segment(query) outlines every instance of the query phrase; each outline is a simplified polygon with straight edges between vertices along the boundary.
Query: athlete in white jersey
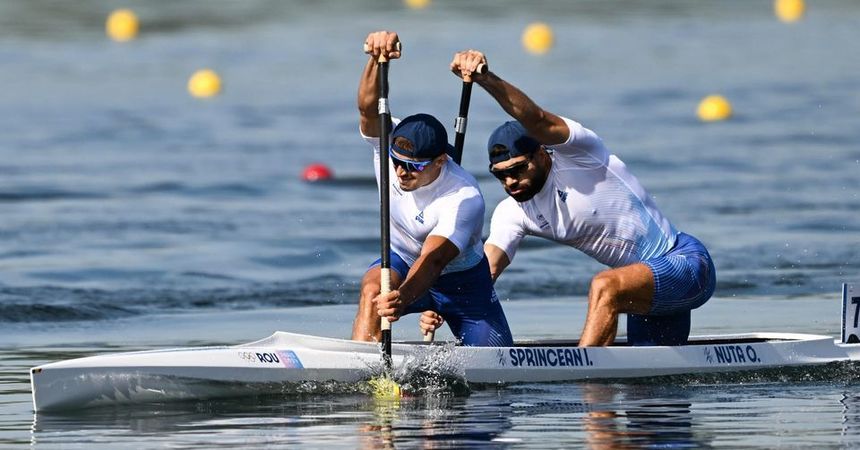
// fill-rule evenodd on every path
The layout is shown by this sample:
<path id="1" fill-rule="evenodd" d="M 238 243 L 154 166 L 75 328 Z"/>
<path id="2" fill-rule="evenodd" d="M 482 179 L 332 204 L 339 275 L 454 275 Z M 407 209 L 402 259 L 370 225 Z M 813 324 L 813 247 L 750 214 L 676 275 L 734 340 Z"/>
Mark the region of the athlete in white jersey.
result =
<path id="1" fill-rule="evenodd" d="M 611 268 L 596 275 L 590 284 L 588 313 L 580 340 L 580 346 L 610 345 L 616 340 L 618 313 L 628 313 L 628 341 L 633 345 L 680 345 L 686 342 L 690 329 L 690 311 L 704 304 L 712 295 L 715 284 L 714 266 L 705 247 L 692 236 L 678 232 L 658 208 L 649 194 L 620 159 L 610 153 L 596 134 L 578 123 L 542 109 L 517 88 L 490 72 L 484 75 L 475 72 L 479 64 L 489 65 L 481 52 L 471 50 L 455 54 L 451 67 L 454 74 L 468 73 L 516 120 L 503 124 L 494 131 L 488 142 L 491 173 L 501 182 L 509 196 L 499 204 L 493 213 L 489 237 L 484 247 L 495 280 L 510 263 L 524 235 L 540 236 L 578 249 Z M 433 313 L 422 316 L 422 327 L 427 329 L 440 323 Z"/>
<path id="2" fill-rule="evenodd" d="M 476 180 L 445 153 L 454 149 L 448 142 L 445 127 L 429 114 L 415 114 L 397 122 L 391 134 L 391 149 L 380 149 L 376 58 L 384 51 L 390 60 L 399 58 L 400 52 L 395 50 L 398 37 L 396 33 L 381 31 L 369 35 L 366 41 L 371 56 L 365 67 L 359 88 L 360 131 L 364 139 L 373 147 L 377 181 L 380 182 L 379 163 L 381 156 L 390 157 L 389 169 L 391 184 L 379 189 L 389 189 L 390 203 L 392 291 L 384 296 L 380 295 L 380 276 L 379 259 L 371 265 L 362 280 L 360 304 L 353 327 L 352 340 L 380 339 L 380 316 L 393 322 L 403 315 L 428 309 L 444 314 L 454 335 L 467 345 L 502 346 L 512 345 L 510 330 L 492 285 L 488 262 L 483 252 L 481 237 L 485 204 Z"/>

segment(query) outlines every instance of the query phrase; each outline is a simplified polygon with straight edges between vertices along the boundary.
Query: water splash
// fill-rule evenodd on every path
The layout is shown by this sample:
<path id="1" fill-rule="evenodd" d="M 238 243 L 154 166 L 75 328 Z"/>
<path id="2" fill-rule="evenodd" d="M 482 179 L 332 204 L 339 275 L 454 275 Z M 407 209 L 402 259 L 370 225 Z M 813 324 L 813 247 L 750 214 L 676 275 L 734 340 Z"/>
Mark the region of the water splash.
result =
<path id="1" fill-rule="evenodd" d="M 453 341 L 438 345 L 420 346 L 404 356 L 400 364 L 395 364 L 394 371 L 391 376 L 400 386 L 404 396 L 413 397 L 417 396 L 424 397 L 469 396 L 471 390 L 465 376 L 465 357 L 457 350 L 457 346 Z M 369 379 L 385 376 L 385 372 L 381 357 L 379 361 L 370 363 L 365 361 Z M 372 393 L 372 386 L 366 383 L 367 387 L 367 393 Z"/>
<path id="2" fill-rule="evenodd" d="M 426 397 L 439 396 L 466 396 L 471 392 L 465 375 L 465 357 L 462 353 L 457 351 L 457 346 L 452 341 L 441 345 L 435 345 L 420 347 L 405 357 L 404 361 L 395 373 L 395 377 L 401 384 L 402 388 L 405 392 Z"/>

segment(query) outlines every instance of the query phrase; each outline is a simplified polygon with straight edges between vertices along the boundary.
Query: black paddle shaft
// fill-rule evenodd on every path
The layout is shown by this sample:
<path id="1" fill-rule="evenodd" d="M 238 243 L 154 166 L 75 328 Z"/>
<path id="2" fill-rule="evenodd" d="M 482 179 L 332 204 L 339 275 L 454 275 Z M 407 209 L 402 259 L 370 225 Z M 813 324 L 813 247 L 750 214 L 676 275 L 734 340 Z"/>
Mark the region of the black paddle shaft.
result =
<path id="1" fill-rule="evenodd" d="M 462 156 L 464 145 L 468 113 L 472 88 L 472 81 L 463 81 L 458 116 L 455 121 L 455 143 L 454 145 L 455 149 L 452 157 L 457 164 L 461 164 Z"/>
<path id="2" fill-rule="evenodd" d="M 390 180 L 389 171 L 389 138 L 391 126 L 391 118 L 388 106 L 388 62 L 378 62 L 379 88 L 379 100 L 378 107 L 380 126 L 380 159 L 379 163 L 380 175 L 380 203 L 381 247 L 381 268 L 390 270 L 390 212 L 389 189 Z"/>
<path id="3" fill-rule="evenodd" d="M 380 125 L 380 214 L 381 248 L 381 262 L 382 276 L 388 276 L 386 272 L 390 270 L 390 210 L 389 191 L 390 187 L 389 166 L 389 137 L 391 126 L 391 117 L 388 105 L 388 61 L 384 58 L 380 58 L 378 65 L 378 74 L 379 94 L 378 109 Z M 391 346 L 391 328 L 383 326 L 382 333 L 383 359 L 386 371 L 390 372 L 392 367 Z M 387 318 L 382 318 L 384 326 Z"/>
<path id="4" fill-rule="evenodd" d="M 465 76 L 463 78 L 458 117 L 456 118 L 454 127 L 455 131 L 455 137 L 454 152 L 451 156 L 458 165 L 461 164 L 467 126 L 467 121 L 473 82 L 472 84 L 471 77 Z M 477 73 L 482 74 L 487 74 L 487 67 L 483 64 L 478 65 Z"/>

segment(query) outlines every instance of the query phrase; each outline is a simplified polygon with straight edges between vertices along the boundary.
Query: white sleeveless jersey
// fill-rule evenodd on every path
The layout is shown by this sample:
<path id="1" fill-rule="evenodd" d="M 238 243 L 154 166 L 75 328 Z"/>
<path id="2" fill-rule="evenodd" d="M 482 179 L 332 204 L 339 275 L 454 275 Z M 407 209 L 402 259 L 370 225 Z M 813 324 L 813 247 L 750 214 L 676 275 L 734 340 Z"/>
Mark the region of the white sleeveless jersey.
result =
<path id="1" fill-rule="evenodd" d="M 474 177 L 449 158 L 436 180 L 429 184 L 409 192 L 401 190 L 393 165 L 389 163 L 390 223 L 391 248 L 411 267 L 419 256 L 424 242 L 429 235 L 445 237 L 461 251 L 443 270 L 442 274 L 470 269 L 479 263 L 483 257 L 482 234 L 485 206 L 482 194 Z M 379 139 L 362 136 L 374 149 L 374 165 L 378 187 L 380 182 L 379 160 L 380 156 Z"/>
<path id="2" fill-rule="evenodd" d="M 520 203 L 510 197 L 500 202 L 493 213 L 488 243 L 500 247 L 512 261 L 520 241 L 526 235 L 535 235 L 574 247 L 606 265 L 615 268 L 662 255 L 673 248 L 678 232 L 659 210 L 651 197 L 622 161 L 608 151 L 599 137 L 592 131 L 572 120 L 563 117 L 570 130 L 568 141 L 560 145 L 546 146 L 551 150 L 552 166 L 542 190 L 530 200 Z"/>

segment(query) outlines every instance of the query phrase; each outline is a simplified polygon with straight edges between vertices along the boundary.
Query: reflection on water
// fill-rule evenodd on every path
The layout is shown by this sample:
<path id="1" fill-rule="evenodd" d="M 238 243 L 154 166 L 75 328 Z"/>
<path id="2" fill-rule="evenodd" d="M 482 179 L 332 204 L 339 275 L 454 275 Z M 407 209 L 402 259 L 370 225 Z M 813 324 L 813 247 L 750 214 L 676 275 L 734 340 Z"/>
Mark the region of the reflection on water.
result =
<path id="1" fill-rule="evenodd" d="M 860 441 L 860 393 L 847 391 L 842 394 L 840 402 L 842 406 L 842 437 L 851 438 L 852 441 Z"/>
<path id="2" fill-rule="evenodd" d="M 173 446 L 218 446 L 309 445 L 345 448 L 469 448 L 514 446 L 588 448 L 707 448 L 720 445 L 774 447 L 782 445 L 812 446 L 833 444 L 835 435 L 847 446 L 860 445 L 860 396 L 853 394 L 850 381 L 835 394 L 830 386 L 819 383 L 760 381 L 747 384 L 611 383 L 533 384 L 475 389 L 469 396 L 439 395 L 380 401 L 364 394 L 261 396 L 224 400 L 92 409 L 65 414 L 36 414 L 30 435 L 33 444 L 59 446 L 83 442 L 104 448 L 153 446 L 163 443 Z"/>
<path id="3" fill-rule="evenodd" d="M 152 405 L 130 408 L 98 408 L 67 414 L 35 414 L 32 428 L 32 443 L 61 445 L 77 442 L 84 436 L 112 435 L 114 445 L 129 446 L 137 442 L 150 442 L 150 437 L 180 444 L 224 445 L 231 442 L 241 442 L 245 445 L 294 444 L 336 445 L 348 448 L 394 448 L 396 444 L 414 445 L 423 442 L 429 447 L 435 447 L 434 442 L 445 445 L 456 443 L 467 446 L 491 442 L 511 426 L 509 405 L 496 402 L 474 402 L 468 398 L 448 396 L 379 401 L 364 395 L 346 396 L 314 396 L 287 398 L 263 397 L 214 401 Z"/>
<path id="4" fill-rule="evenodd" d="M 581 401 L 575 402 L 553 400 L 529 403 L 521 402 L 513 405 L 518 429 L 525 425 L 530 431 L 555 429 L 551 438 L 546 439 L 546 444 L 559 443 L 573 447 L 587 447 L 600 449 L 657 447 L 708 448 L 713 437 L 704 428 L 694 429 L 694 418 L 691 410 L 693 402 L 688 393 L 665 385 L 635 384 L 582 383 L 574 386 Z M 535 389 L 524 392 L 529 397 L 537 397 Z"/>
<path id="5" fill-rule="evenodd" d="M 675 390 L 669 391 L 664 387 L 644 385 L 626 386 L 598 384 L 586 384 L 582 386 L 583 397 L 593 410 L 585 414 L 583 423 L 587 435 L 586 440 L 590 448 L 609 449 L 638 447 L 657 448 L 671 447 L 692 448 L 705 448 L 710 446 L 705 437 L 694 434 L 692 424 L 691 403 Z M 617 409 L 619 405 L 626 405 L 624 409 Z"/>

